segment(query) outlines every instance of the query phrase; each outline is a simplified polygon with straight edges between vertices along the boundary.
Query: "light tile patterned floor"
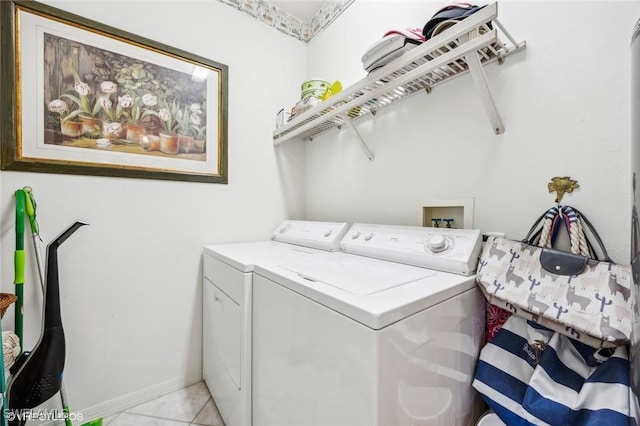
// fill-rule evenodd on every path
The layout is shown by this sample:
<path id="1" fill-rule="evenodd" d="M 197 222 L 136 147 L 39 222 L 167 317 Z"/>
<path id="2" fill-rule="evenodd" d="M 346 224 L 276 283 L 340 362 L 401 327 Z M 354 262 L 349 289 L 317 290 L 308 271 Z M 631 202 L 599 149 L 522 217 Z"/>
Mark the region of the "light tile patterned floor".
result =
<path id="1" fill-rule="evenodd" d="M 116 415 L 105 418 L 103 422 L 105 426 L 184 426 L 188 425 L 225 426 L 223 421 L 204 382 L 196 384 L 169 394 L 127 410 Z"/>

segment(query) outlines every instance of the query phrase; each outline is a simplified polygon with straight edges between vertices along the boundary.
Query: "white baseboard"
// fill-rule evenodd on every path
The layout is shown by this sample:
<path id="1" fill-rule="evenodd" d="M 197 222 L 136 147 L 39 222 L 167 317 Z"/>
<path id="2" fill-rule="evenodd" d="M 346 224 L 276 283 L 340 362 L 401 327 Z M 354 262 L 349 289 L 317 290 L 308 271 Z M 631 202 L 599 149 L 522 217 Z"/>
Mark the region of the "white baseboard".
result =
<path id="1" fill-rule="evenodd" d="M 73 413 L 82 413 L 83 420 L 73 422 L 79 425 L 85 422 L 101 417 L 105 418 L 116 414 L 169 393 L 202 381 L 202 371 L 198 370 L 176 378 L 144 388 L 96 405 L 78 410 L 74 406 Z M 45 423 L 33 423 L 34 426 L 64 426 L 64 421 L 50 421 Z M 33 424 L 29 421 L 29 425 Z"/>

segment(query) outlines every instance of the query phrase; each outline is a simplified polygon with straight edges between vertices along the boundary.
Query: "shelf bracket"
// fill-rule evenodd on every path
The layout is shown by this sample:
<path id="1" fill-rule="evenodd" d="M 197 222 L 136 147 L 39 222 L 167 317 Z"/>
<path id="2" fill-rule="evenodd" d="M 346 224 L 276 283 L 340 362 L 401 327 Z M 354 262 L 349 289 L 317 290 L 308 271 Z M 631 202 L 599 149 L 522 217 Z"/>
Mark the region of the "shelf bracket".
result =
<path id="1" fill-rule="evenodd" d="M 360 145 L 368 159 L 372 161 L 374 160 L 374 155 L 369 148 L 355 127 L 351 122 L 347 116 L 343 115 L 336 116 L 339 117 L 356 136 Z"/>
<path id="2" fill-rule="evenodd" d="M 464 56 L 467 63 L 474 82 L 480 93 L 486 111 L 496 134 L 500 134 L 504 133 L 504 126 L 496 106 L 489 86 L 486 77 L 478 52 L 474 51 Z M 477 36 L 477 30 L 475 30 L 476 35 L 466 36 L 470 38 Z"/>

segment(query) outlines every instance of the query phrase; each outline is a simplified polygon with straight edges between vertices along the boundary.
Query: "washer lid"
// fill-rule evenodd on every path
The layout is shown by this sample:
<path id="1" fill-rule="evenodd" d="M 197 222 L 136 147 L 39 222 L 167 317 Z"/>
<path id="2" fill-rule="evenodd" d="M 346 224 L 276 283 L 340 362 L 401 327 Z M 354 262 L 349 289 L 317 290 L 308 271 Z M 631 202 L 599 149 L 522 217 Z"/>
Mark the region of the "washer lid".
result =
<path id="1" fill-rule="evenodd" d="M 301 259 L 297 262 L 281 265 L 284 268 L 311 282 L 321 282 L 352 294 L 364 296 L 369 295 L 435 275 L 437 273 L 431 270 L 357 256 L 333 256 L 329 257 L 310 259 Z"/>
<path id="2" fill-rule="evenodd" d="M 297 261 L 300 258 L 309 258 L 332 253 L 327 251 L 269 240 L 270 241 L 262 241 L 211 245 L 205 246 L 203 251 L 206 256 L 210 256 L 235 268 L 242 272 L 248 273 L 253 271 L 256 264 L 291 262 Z"/>
<path id="3" fill-rule="evenodd" d="M 315 260 L 298 260 L 276 264 L 256 264 L 254 273 L 329 308 L 370 328 L 378 330 L 472 289 L 477 289 L 474 276 L 468 277 L 344 253 L 338 252 L 315 257 Z"/>

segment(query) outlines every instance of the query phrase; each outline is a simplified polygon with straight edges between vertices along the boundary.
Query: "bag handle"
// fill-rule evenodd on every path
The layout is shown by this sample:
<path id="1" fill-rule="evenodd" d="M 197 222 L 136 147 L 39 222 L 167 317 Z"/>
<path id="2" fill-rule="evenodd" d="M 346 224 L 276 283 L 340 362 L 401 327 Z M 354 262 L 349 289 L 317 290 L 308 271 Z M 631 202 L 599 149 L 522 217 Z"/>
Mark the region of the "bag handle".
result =
<path id="1" fill-rule="evenodd" d="M 541 215 L 533 224 L 523 241 L 529 244 L 545 247 L 551 247 L 555 241 L 559 230 L 558 223 L 562 218 L 568 233 L 570 233 L 570 225 L 560 208 L 562 206 L 554 206 Z M 571 250 L 575 253 L 579 252 Z"/>
<path id="2" fill-rule="evenodd" d="M 521 242 L 533 245 L 539 245 L 540 238 L 543 231 L 543 226 L 544 222 L 548 219 L 552 219 L 557 216 L 558 212 L 557 207 L 552 207 L 537 218 L 525 237 Z"/>
<path id="3" fill-rule="evenodd" d="M 558 224 L 561 219 L 570 236 L 572 253 L 581 255 L 608 262 L 612 262 L 602 241 L 599 235 L 587 217 L 578 210 L 572 207 L 559 205 L 550 208 L 538 218 L 530 229 L 526 236 L 522 241 L 528 244 L 544 247 L 551 247 L 556 237 L 559 230 Z M 590 236 L 594 239 L 600 250 L 601 256 L 597 256 L 592 243 L 586 236 L 585 229 L 589 232 Z"/>
<path id="4" fill-rule="evenodd" d="M 589 257 L 591 253 L 578 215 L 573 208 L 566 206 L 558 208 L 558 214 L 552 221 L 545 219 L 543 227 L 539 246 L 551 248 L 559 230 L 558 222 L 562 221 L 564 224 L 570 239 L 572 253 L 584 256 Z M 553 224 L 549 225 L 550 221 Z"/>
<path id="5" fill-rule="evenodd" d="M 593 258 L 608 262 L 613 262 L 608 254 L 603 242 L 598 233 L 592 224 L 585 215 L 578 210 L 574 208 L 573 209 L 586 226 L 586 228 L 596 242 L 601 252 L 601 257 L 596 257 L 595 252 L 592 245 L 588 239 L 587 240 L 589 247 L 590 251 L 594 254 Z"/>

